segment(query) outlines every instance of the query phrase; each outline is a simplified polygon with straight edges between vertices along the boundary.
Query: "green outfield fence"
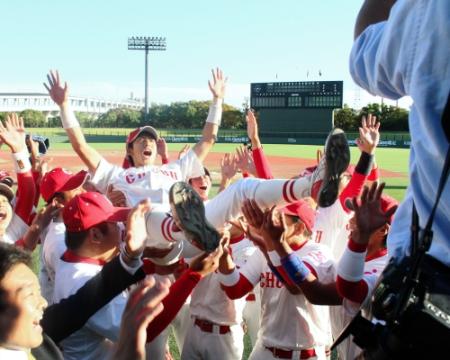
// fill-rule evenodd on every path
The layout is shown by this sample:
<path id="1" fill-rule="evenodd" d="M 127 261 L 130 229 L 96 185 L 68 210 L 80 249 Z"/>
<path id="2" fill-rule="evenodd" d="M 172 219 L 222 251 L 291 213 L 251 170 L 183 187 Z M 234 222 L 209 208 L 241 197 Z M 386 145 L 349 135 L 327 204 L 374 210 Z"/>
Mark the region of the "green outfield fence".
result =
<path id="1" fill-rule="evenodd" d="M 260 133 L 262 143 L 271 144 L 292 144 L 315 145 L 323 145 L 328 133 L 283 133 Z M 121 129 L 88 128 L 83 130 L 87 141 L 93 143 L 124 143 L 127 135 L 132 129 Z M 172 129 L 164 129 L 159 131 L 160 135 L 165 138 L 168 143 L 196 143 L 201 137 L 201 129 L 190 129 L 186 130 Z M 393 133 L 390 132 L 381 134 L 380 147 L 405 148 L 409 148 L 410 144 L 410 137 L 409 133 Z M 238 130 L 220 130 L 217 143 L 249 143 L 246 131 Z M 29 129 L 29 133 L 41 135 L 48 137 L 51 143 L 64 142 L 68 142 L 68 139 L 63 129 L 33 128 L 35 129 Z M 355 145 L 355 140 L 359 133 L 347 133 L 350 145 Z"/>

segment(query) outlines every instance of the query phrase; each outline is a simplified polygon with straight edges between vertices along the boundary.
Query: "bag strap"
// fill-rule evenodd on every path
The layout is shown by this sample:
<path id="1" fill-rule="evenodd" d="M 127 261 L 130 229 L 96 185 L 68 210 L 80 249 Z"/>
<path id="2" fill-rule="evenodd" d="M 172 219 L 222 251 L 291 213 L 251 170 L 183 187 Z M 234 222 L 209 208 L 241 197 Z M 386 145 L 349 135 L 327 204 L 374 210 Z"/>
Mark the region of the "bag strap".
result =
<path id="1" fill-rule="evenodd" d="M 433 236 L 432 225 L 439 201 L 450 171 L 450 146 L 447 153 L 439 183 L 435 201 L 426 225 L 423 231 L 420 231 L 419 218 L 414 202 L 413 201 L 411 234 L 411 263 L 404 280 L 404 284 L 399 291 L 397 304 L 394 310 L 394 323 L 398 323 L 400 315 L 407 306 L 407 302 L 414 290 L 414 289 L 419 282 L 421 265 L 425 256 L 431 245 Z M 450 92 L 442 118 L 442 123 L 445 132 L 448 130 L 443 125 L 450 122 Z M 449 138 L 448 134 L 446 133 L 447 138 Z"/>

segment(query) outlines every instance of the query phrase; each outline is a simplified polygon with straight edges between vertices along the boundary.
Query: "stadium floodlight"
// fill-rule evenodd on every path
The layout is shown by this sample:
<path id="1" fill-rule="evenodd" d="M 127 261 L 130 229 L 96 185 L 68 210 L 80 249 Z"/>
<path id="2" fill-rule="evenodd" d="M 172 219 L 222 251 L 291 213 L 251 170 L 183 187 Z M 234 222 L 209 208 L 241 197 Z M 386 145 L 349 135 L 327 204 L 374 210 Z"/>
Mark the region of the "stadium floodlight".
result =
<path id="1" fill-rule="evenodd" d="M 128 38 L 128 50 L 145 50 L 145 122 L 150 121 L 149 117 L 148 104 L 148 51 L 166 51 L 166 37 L 150 37 L 134 36 Z"/>

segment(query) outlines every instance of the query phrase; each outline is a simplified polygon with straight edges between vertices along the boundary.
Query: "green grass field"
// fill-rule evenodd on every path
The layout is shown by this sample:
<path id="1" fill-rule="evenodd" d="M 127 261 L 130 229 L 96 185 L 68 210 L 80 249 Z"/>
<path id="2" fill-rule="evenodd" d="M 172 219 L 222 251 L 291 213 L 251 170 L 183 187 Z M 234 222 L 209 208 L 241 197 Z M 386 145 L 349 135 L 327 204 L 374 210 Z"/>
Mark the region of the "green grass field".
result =
<path id="1" fill-rule="evenodd" d="M 398 200 L 402 200 L 408 183 L 408 167 L 409 149 L 389 148 L 378 148 L 376 154 L 376 160 L 380 169 L 398 173 L 401 177 L 394 177 L 384 178 L 381 180 L 386 182 L 386 188 L 385 192 Z M 267 156 L 284 156 L 293 158 L 293 166 L 295 166 L 295 158 L 300 158 L 315 159 L 316 155 L 316 150 L 320 147 L 313 145 L 299 145 L 267 144 L 263 147 Z M 93 146 L 100 151 L 117 150 L 122 151 L 125 145 L 121 143 L 94 143 Z M 221 153 L 228 152 L 234 152 L 238 144 L 216 144 L 212 151 Z M 61 150 L 70 150 L 72 146 L 68 143 L 52 143 L 50 149 Z M 359 156 L 359 150 L 355 147 L 351 147 L 351 154 L 352 163 L 356 163 Z M 172 143 L 167 146 L 169 146 L 169 151 L 177 152 L 185 145 Z M 218 184 L 214 184 L 213 193 L 214 195 Z"/>

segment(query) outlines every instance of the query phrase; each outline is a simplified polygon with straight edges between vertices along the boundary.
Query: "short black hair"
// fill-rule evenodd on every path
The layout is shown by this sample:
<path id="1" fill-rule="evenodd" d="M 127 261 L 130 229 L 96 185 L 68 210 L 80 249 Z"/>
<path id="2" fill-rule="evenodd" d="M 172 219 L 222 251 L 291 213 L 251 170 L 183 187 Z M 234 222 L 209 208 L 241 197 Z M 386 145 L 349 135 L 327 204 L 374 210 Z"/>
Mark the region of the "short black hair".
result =
<path id="1" fill-rule="evenodd" d="M 66 247 L 70 250 L 74 251 L 80 248 L 84 242 L 87 237 L 89 230 L 90 229 L 78 232 L 70 232 L 66 231 L 65 237 L 65 241 Z M 102 233 L 103 234 L 107 234 L 108 232 L 108 226 L 106 222 L 102 222 L 102 223 L 92 226 L 98 228 Z"/>
<path id="2" fill-rule="evenodd" d="M 4 278 L 7 273 L 16 265 L 21 263 L 26 265 L 30 267 L 32 262 L 31 255 L 27 252 L 19 248 L 14 245 L 0 242 L 0 282 Z"/>

